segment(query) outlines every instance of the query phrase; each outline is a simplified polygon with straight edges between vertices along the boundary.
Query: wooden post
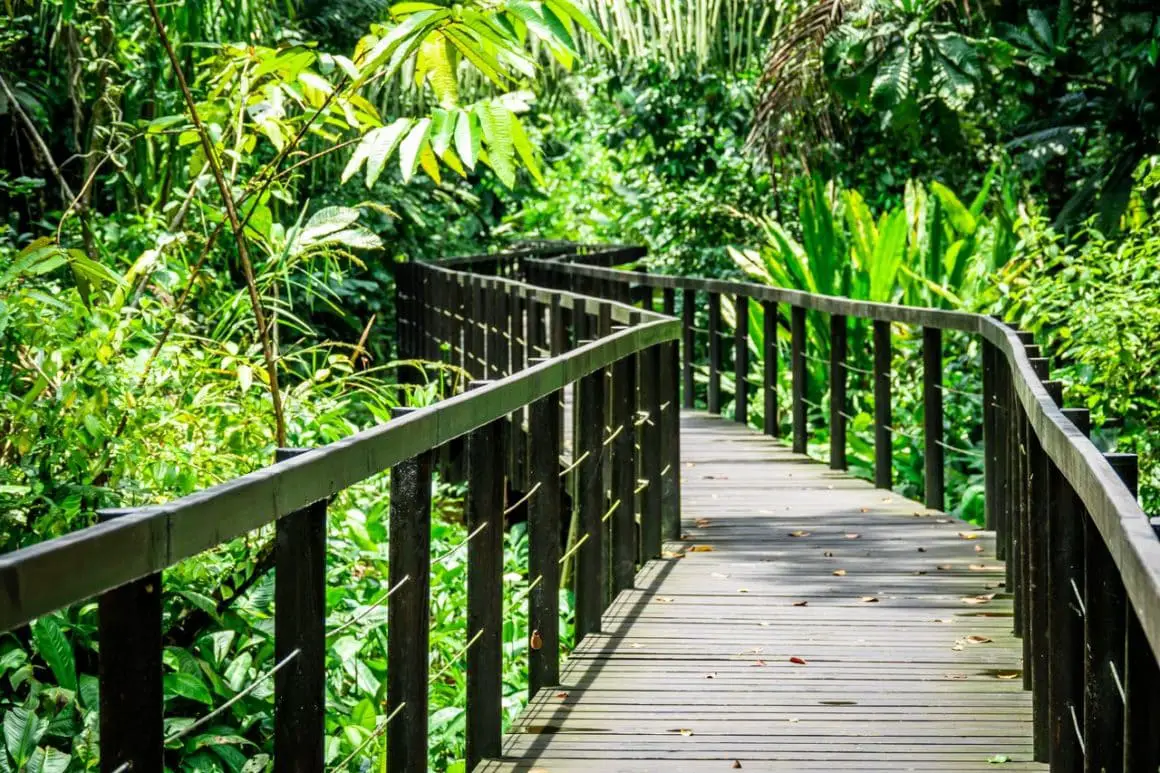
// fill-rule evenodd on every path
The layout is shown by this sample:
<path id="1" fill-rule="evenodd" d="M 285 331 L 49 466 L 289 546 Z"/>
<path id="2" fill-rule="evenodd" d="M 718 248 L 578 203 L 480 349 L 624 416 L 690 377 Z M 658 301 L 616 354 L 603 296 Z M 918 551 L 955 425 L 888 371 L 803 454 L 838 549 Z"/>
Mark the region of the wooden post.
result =
<path id="1" fill-rule="evenodd" d="M 735 421 L 744 425 L 748 424 L 748 357 L 749 353 L 748 342 L 748 316 L 749 300 L 746 296 L 738 295 L 735 301 L 734 362 L 735 396 Z"/>
<path id="2" fill-rule="evenodd" d="M 466 768 L 471 771 L 485 758 L 498 756 L 501 751 L 502 714 L 502 637 L 503 615 L 502 582 L 503 563 L 504 489 L 503 466 L 506 452 L 503 446 L 503 419 L 489 423 L 468 435 L 468 489 L 465 509 L 468 534 L 479 532 L 467 544 L 467 642 L 475 641 L 467 650 L 466 741 Z M 482 387 L 487 382 L 474 382 L 470 388 Z"/>
<path id="3" fill-rule="evenodd" d="M 763 302 L 763 379 L 764 433 L 771 437 L 780 437 L 777 397 L 778 352 L 777 341 L 778 306 L 773 302 Z"/>
<path id="4" fill-rule="evenodd" d="M 388 770 L 409 773 L 426 773 L 428 764 L 428 676 L 429 653 L 432 453 L 425 452 L 393 467 L 390 474 L 389 549 L 389 588 L 399 588 L 388 600 L 387 713 L 399 710 L 388 735 Z"/>
<path id="5" fill-rule="evenodd" d="M 1083 507 L 1066 478 L 1057 472 L 1048 483 L 1054 488 L 1053 500 L 1055 507 L 1050 533 L 1051 559 L 1048 566 L 1050 593 L 1049 616 L 1050 657 L 1048 683 L 1050 713 L 1051 767 L 1057 773 L 1080 773 L 1083 769 L 1083 751 L 1072 716 L 1072 711 L 1081 728 L 1083 723 L 1084 659 L 1084 626 L 1082 613 L 1075 597 L 1075 589 L 1082 593 L 1084 585 L 1084 518 Z M 1089 422 L 1088 412 L 1083 409 L 1065 409 L 1064 414 L 1086 433 Z"/>
<path id="6" fill-rule="evenodd" d="M 101 594 L 98 601 L 99 684 L 101 772 L 110 773 L 128 768 L 134 771 L 160 771 L 164 769 L 164 729 L 163 722 L 161 573 L 156 573 Z M 122 509 L 99 510 L 98 518 L 101 522 L 131 515 L 135 511 Z"/>
<path id="7" fill-rule="evenodd" d="M 1137 773 L 1124 770 L 1125 705 L 1119 690 L 1124 674 L 1127 605 L 1125 591 L 1113 558 L 1093 521 L 1088 517 L 1085 523 L 1085 682 L 1084 719 L 1085 773 Z M 1109 453 L 1107 460 L 1118 471 L 1136 463 L 1135 455 Z M 1155 733 L 1154 724 L 1150 732 Z"/>
<path id="8" fill-rule="evenodd" d="M 846 419 L 844 415 L 846 409 L 847 377 L 846 366 L 848 325 L 846 316 L 834 314 L 830 316 L 830 383 L 830 468 L 834 470 L 847 470 L 846 451 Z"/>
<path id="9" fill-rule="evenodd" d="M 927 327 L 923 331 L 924 389 L 924 426 L 925 506 L 931 509 L 943 510 L 945 506 L 944 479 L 943 418 L 942 373 L 942 338 L 940 329 Z"/>
<path id="10" fill-rule="evenodd" d="M 888 490 L 892 489 L 893 466 L 892 427 L 892 388 L 891 384 L 892 352 L 890 322 L 876 319 L 873 324 L 875 433 L 875 486 Z"/>
<path id="11" fill-rule="evenodd" d="M 683 375 L 683 404 L 685 408 L 691 410 L 695 405 L 695 385 L 694 376 L 695 354 L 695 290 L 685 289 L 682 295 L 682 326 Z"/>
<path id="12" fill-rule="evenodd" d="M 529 598 L 529 626 L 534 636 L 539 635 L 540 647 L 529 647 L 529 697 L 534 697 L 539 690 L 559 683 L 560 645 L 559 631 L 560 539 L 563 502 L 559 460 L 561 448 L 561 412 L 562 393 L 556 391 L 531 404 L 529 412 L 530 462 L 532 483 L 541 486 L 528 502 L 529 578 L 538 584 L 532 589 Z"/>
<path id="13" fill-rule="evenodd" d="M 663 467 L 661 441 L 660 404 L 660 383 L 662 375 L 662 365 L 659 345 L 654 345 L 641 352 L 640 392 L 639 401 L 643 422 L 640 426 L 639 443 L 641 454 L 641 473 L 643 489 L 641 497 L 640 529 L 642 562 L 659 557 L 662 551 L 662 519 L 661 472 Z"/>
<path id="14" fill-rule="evenodd" d="M 807 419 L 808 379 L 805 356 L 806 344 L 806 311 L 804 307 L 795 306 L 791 308 L 791 355 L 792 377 L 793 451 L 800 454 L 806 454 L 808 450 L 808 424 Z"/>
<path id="15" fill-rule="evenodd" d="M 720 387 L 720 372 L 722 360 L 722 353 L 720 329 L 721 314 L 720 297 L 719 293 L 711 292 L 709 296 L 708 316 L 709 358 L 708 412 L 712 414 L 720 414 L 721 410 Z"/>
<path id="16" fill-rule="evenodd" d="M 605 374 L 602 369 L 581 378 L 579 382 L 577 407 L 576 456 L 584 458 L 577 468 L 576 505 L 578 509 L 579 530 L 578 539 L 586 540 L 576 554 L 575 640 L 578 644 L 587 634 L 600 632 L 605 592 L 602 568 L 604 495 L 602 450 L 604 437 Z"/>
<path id="17" fill-rule="evenodd" d="M 675 316 L 675 288 L 665 287 L 662 291 L 662 313 L 671 317 Z"/>
<path id="18" fill-rule="evenodd" d="M 297 653 L 285 668 L 275 673 L 275 767 L 278 773 L 320 773 L 324 768 L 326 650 L 325 641 L 325 622 L 327 501 L 321 501 L 279 519 L 276 524 L 275 547 L 275 661 L 279 663 Z M 280 462 L 303 453 L 306 449 L 279 449 L 275 459 Z"/>
<path id="19" fill-rule="evenodd" d="M 996 375 L 999 353 L 993 344 L 983 338 L 981 344 L 982 348 L 983 414 L 984 476 L 984 507 L 985 529 L 995 530 L 997 522 L 996 462 L 997 458 L 996 428 Z"/>
<path id="20" fill-rule="evenodd" d="M 662 449 L 662 540 L 677 541 L 680 536 L 680 420 L 678 398 L 680 365 L 677 341 L 669 341 L 660 345 L 661 354 L 660 409 L 660 429 Z"/>
<path id="21" fill-rule="evenodd" d="M 636 566 L 636 525 L 635 521 L 636 453 L 637 434 L 635 426 L 637 403 L 637 379 L 636 356 L 630 355 L 619 359 L 612 367 L 611 431 L 616 434 L 611 443 L 611 499 L 616 505 L 611 509 L 612 595 L 632 587 Z"/>

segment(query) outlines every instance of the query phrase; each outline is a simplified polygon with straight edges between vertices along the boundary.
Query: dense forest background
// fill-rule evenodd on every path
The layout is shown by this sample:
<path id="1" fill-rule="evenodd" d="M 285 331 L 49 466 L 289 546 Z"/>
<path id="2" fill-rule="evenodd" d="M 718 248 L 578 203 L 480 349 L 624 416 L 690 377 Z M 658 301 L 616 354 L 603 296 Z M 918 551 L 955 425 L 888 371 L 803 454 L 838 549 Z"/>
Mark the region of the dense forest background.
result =
<path id="1" fill-rule="evenodd" d="M 1145 0 L 819 0 L 465 0 L 461 3 L 366 0 L 3 0 L 0 48 L 0 551 L 12 550 L 92 524 L 98 509 L 162 502 L 271 463 L 276 446 L 316 447 L 388 418 L 392 406 L 436 400 L 440 383 L 394 384 L 392 267 L 399 261 L 496 250 L 514 241 L 540 238 L 647 244 L 649 271 L 740 277 L 818 292 L 1000 314 L 1041 338 L 1074 403 L 1091 407 L 1101 447 L 1141 454 L 1144 508 L 1160 513 L 1160 219 L 1160 19 Z M 272 552 L 267 534 L 256 534 L 176 567 L 166 575 L 166 720 L 172 770 L 254 772 L 268 768 L 272 717 Z M 382 756 L 387 483 L 377 479 L 348 492 L 331 508 L 327 762 L 341 770 L 369 770 Z M 0 770 L 73 771 L 97 767 L 95 607 L 68 609 L 0 639 L 0 686 L 4 731 Z M 438 770 L 462 768 L 464 556 L 450 551 L 433 576 L 432 729 Z M 967 519 L 981 517 L 977 349 L 947 346 L 950 504 Z M 899 331 L 896 419 L 900 426 L 921 426 L 916 341 Z M 505 639 L 507 711 L 517 711 L 527 684 L 519 663 L 529 632 L 515 604 Z M 464 537 L 458 490 L 439 486 L 434 538 L 441 555 Z M 900 432 L 895 457 L 900 491 L 916 495 L 922 483 L 920 445 Z M 855 404 L 850 458 L 855 471 L 872 465 L 872 405 Z M 526 542 L 519 526 L 508 534 L 509 575 L 526 571 Z M 812 350 L 824 360 L 828 334 L 820 319 L 810 325 Z M 209 724 L 195 721 L 245 692 Z"/>

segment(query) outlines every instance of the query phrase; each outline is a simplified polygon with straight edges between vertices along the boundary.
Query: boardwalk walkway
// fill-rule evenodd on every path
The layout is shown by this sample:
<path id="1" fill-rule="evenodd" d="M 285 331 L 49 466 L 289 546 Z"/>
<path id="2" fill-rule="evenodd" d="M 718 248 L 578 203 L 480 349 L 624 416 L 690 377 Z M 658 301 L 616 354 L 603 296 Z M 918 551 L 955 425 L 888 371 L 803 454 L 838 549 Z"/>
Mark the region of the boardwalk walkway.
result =
<path id="1" fill-rule="evenodd" d="M 588 637 L 570 658 L 558 688 L 541 691 L 505 738 L 504 760 L 485 761 L 477 770 L 493 773 L 587 771 L 649 773 L 676 771 L 917 771 L 1048 770 L 1029 761 L 1031 754 L 1031 695 L 1022 689 L 1020 643 L 1012 636 L 1011 601 L 1004 595 L 1002 563 L 995 560 L 993 536 L 788 451 L 779 443 L 726 420 L 698 413 L 682 415 L 683 540 L 667 546 L 669 557 L 646 565 L 634 590 L 622 593 L 605 615 L 603 633 Z"/>

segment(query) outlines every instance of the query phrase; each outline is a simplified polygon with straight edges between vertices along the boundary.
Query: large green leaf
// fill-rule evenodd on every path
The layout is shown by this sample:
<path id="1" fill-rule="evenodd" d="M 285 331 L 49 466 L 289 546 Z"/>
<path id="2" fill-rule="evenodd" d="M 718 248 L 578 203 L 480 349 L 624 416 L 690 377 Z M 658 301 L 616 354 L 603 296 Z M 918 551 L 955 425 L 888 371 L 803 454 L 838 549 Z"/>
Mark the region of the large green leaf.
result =
<path id="1" fill-rule="evenodd" d="M 71 645 L 53 617 L 47 616 L 37 619 L 32 625 L 32 635 L 38 652 L 48 665 L 60 686 L 75 692 L 77 688 L 76 663 Z"/>
<path id="2" fill-rule="evenodd" d="M 163 677 L 164 694 L 168 697 L 181 697 L 212 706 L 213 700 L 212 695 L 202 679 L 192 674 L 183 672 L 179 673 L 167 674 Z"/>
<path id="3" fill-rule="evenodd" d="M 42 723 L 39 717 L 29 709 L 22 707 L 11 707 L 5 715 L 3 723 L 6 747 L 18 771 L 29 762 L 43 731 Z"/>

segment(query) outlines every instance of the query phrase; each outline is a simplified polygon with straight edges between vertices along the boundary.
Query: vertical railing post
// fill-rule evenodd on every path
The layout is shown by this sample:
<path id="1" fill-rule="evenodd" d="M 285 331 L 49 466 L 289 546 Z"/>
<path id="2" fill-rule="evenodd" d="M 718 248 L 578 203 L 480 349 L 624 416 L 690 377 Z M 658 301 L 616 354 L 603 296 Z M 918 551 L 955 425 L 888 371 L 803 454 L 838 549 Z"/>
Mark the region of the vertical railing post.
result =
<path id="1" fill-rule="evenodd" d="M 387 768 L 406 773 L 425 773 L 428 768 L 428 669 L 429 659 L 432 453 L 425 452 L 392 467 L 390 474 L 389 547 L 389 588 L 394 591 L 388 600 L 387 712 L 398 711 L 388 734 Z"/>
<path id="2" fill-rule="evenodd" d="M 578 541 L 583 541 L 576 555 L 575 639 L 577 643 L 588 634 L 600 631 L 605 592 L 602 568 L 604 495 L 602 446 L 604 440 L 605 374 L 602 369 L 580 378 L 576 409 L 578 421 L 574 445 L 579 464 L 577 468 L 576 499 L 579 526 Z"/>
<path id="3" fill-rule="evenodd" d="M 808 453 L 808 376 L 806 366 L 806 308 L 797 306 L 791 306 L 791 346 L 793 449 L 795 453 L 804 454 Z"/>
<path id="4" fill-rule="evenodd" d="M 466 524 L 470 538 L 467 545 L 467 622 L 466 769 L 473 770 L 483 758 L 499 756 L 501 749 L 502 715 L 502 641 L 503 607 L 502 589 L 504 526 L 504 475 L 503 420 L 499 419 L 473 431 L 468 435 L 468 488 L 465 508 Z M 471 389 L 483 387 L 487 382 L 474 382 Z"/>
<path id="5" fill-rule="evenodd" d="M 612 595 L 632 587 L 636 564 L 636 546 L 635 497 L 637 459 L 635 451 L 637 436 L 635 424 L 637 405 L 637 378 L 636 357 L 631 355 L 620 359 L 612 367 L 612 387 L 610 424 L 613 437 L 611 444 L 611 498 L 614 504 L 611 508 Z"/>
<path id="6" fill-rule="evenodd" d="M 670 287 L 666 287 L 662 289 L 662 313 L 667 316 L 671 317 L 675 316 L 675 289 Z"/>
<path id="7" fill-rule="evenodd" d="M 642 351 L 641 358 L 639 410 L 641 414 L 639 441 L 641 456 L 642 489 L 640 518 L 641 538 L 641 562 L 660 557 L 662 550 L 662 510 L 661 471 L 663 467 L 661 442 L 660 401 L 660 383 L 662 375 L 662 364 L 659 345 L 654 345 Z"/>
<path id="8" fill-rule="evenodd" d="M 680 371 L 679 351 L 677 343 L 674 339 L 661 345 L 661 364 L 662 370 L 660 399 L 662 456 L 662 539 L 675 542 L 680 536 L 680 417 L 678 399 Z"/>
<path id="9" fill-rule="evenodd" d="M 749 303 L 749 297 L 738 295 L 735 301 L 734 362 L 735 396 L 735 421 L 744 425 L 748 423 L 748 361 L 749 349 L 748 345 Z"/>
<path id="10" fill-rule="evenodd" d="M 99 686 L 101 772 L 112 773 L 119 770 L 160 771 L 164 769 L 164 727 L 163 722 L 161 573 L 156 573 L 106 592 L 98 598 Z M 102 522 L 130 515 L 132 510 L 110 509 L 99 511 L 98 518 Z"/>
<path id="11" fill-rule="evenodd" d="M 721 301 L 720 294 L 715 292 L 709 292 L 708 319 L 708 338 L 709 359 L 708 368 L 708 412 L 712 414 L 720 414 L 721 410 L 720 387 L 720 372 L 722 361 L 721 333 L 720 329 L 721 315 Z"/>
<path id="12" fill-rule="evenodd" d="M 945 506 L 944 477 L 942 363 L 942 342 L 941 329 L 925 326 L 923 333 L 924 390 L 923 400 L 924 428 L 925 506 L 931 509 L 943 510 Z"/>
<path id="13" fill-rule="evenodd" d="M 529 431 L 531 479 L 540 487 L 528 503 L 529 567 L 530 582 L 537 583 L 529 594 L 529 624 L 534 640 L 538 634 L 540 647 L 529 647 L 529 697 L 534 697 L 539 690 L 559 683 L 560 645 L 559 631 L 560 541 L 563 502 L 560 472 L 562 393 L 554 392 L 532 403 L 529 410 Z"/>
<path id="14" fill-rule="evenodd" d="M 892 489 L 893 481 L 892 398 L 891 376 L 892 366 L 892 349 L 890 323 L 884 320 L 874 320 L 873 325 L 873 340 L 874 362 L 873 368 L 875 423 L 875 487 L 888 490 Z"/>
<path id="15" fill-rule="evenodd" d="M 997 477 L 996 409 L 996 378 L 998 351 L 992 343 L 984 338 L 982 342 L 983 419 L 982 423 L 984 454 L 984 508 L 985 528 L 989 530 L 996 530 L 998 509 L 996 485 Z"/>
<path id="16" fill-rule="evenodd" d="M 1058 773 L 1080 773 L 1083 769 L 1083 745 L 1077 734 L 1082 731 L 1084 679 L 1084 626 L 1081 594 L 1084 586 L 1084 513 L 1074 491 L 1064 475 L 1054 468 L 1049 484 L 1053 489 L 1054 510 L 1050 532 L 1050 560 L 1048 567 L 1050 594 L 1048 615 L 1050 655 L 1048 682 L 1051 744 L 1050 759 L 1052 770 Z M 1063 414 L 1086 435 L 1090 424 L 1088 411 L 1084 409 L 1064 409 Z M 1001 407 L 996 418 L 1003 422 Z"/>
<path id="17" fill-rule="evenodd" d="M 683 406 L 691 411 L 695 405 L 695 382 L 694 377 L 695 355 L 695 290 L 687 289 L 682 292 L 682 323 L 683 389 Z"/>
<path id="18" fill-rule="evenodd" d="M 1127 604 L 1123 583 L 1113 558 L 1090 514 L 1085 523 L 1085 690 L 1084 713 L 1085 773 L 1137 773 L 1124 770 L 1125 703 L 1121 693 L 1124 676 Z M 1123 476 L 1137 463 L 1136 456 L 1129 454 L 1107 454 L 1106 458 L 1113 468 Z M 1154 720 L 1151 731 L 1155 733 Z"/>
<path id="19" fill-rule="evenodd" d="M 776 302 L 763 302 L 763 413 L 763 429 L 765 434 L 771 437 L 780 437 L 777 393 L 778 361 L 777 330 L 778 318 L 778 308 Z"/>
<path id="20" fill-rule="evenodd" d="M 832 314 L 830 320 L 830 468 L 834 470 L 847 470 L 846 449 L 846 413 L 847 373 L 846 368 L 848 324 L 847 319 L 844 315 Z"/>
<path id="21" fill-rule="evenodd" d="M 275 675 L 275 767 L 278 773 L 320 773 L 324 768 L 326 649 L 325 642 L 326 552 L 327 505 L 325 499 L 283 517 L 276 522 L 275 549 L 275 662 L 291 661 Z M 299 449 L 279 449 L 275 458 L 280 462 L 305 452 Z"/>

